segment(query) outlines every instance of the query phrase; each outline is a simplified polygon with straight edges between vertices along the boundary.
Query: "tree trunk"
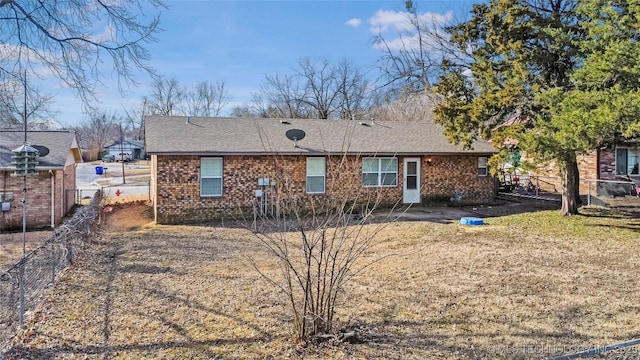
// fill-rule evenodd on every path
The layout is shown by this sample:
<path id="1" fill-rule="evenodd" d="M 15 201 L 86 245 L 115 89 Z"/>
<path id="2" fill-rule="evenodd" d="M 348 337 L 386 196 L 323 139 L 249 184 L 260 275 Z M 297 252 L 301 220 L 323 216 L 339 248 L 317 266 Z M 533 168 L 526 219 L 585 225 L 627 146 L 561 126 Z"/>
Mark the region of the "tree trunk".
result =
<path id="1" fill-rule="evenodd" d="M 574 171 L 575 183 L 575 190 L 576 202 L 578 206 L 583 205 L 583 202 L 581 197 L 580 196 L 580 176 L 578 166 L 576 161 L 575 167 L 576 165 L 575 173 Z"/>
<path id="2" fill-rule="evenodd" d="M 562 171 L 562 202 L 561 213 L 566 216 L 578 214 L 579 184 L 579 173 L 575 154 L 564 161 L 565 165 Z"/>

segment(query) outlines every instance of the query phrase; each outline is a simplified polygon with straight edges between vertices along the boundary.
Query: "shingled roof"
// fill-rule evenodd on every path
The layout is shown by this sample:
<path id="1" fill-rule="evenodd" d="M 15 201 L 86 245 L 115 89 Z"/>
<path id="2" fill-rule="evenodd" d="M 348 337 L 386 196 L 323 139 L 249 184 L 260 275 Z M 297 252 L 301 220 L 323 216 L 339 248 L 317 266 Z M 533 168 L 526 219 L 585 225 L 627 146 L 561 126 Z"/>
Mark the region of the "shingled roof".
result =
<path id="1" fill-rule="evenodd" d="M 477 140 L 471 150 L 466 150 L 461 146 L 449 143 L 443 133 L 443 129 L 440 125 L 430 122 L 351 121 L 343 120 L 274 119 L 254 118 L 217 118 L 170 116 L 146 116 L 145 121 L 146 152 L 153 155 L 165 154 L 234 155 L 267 154 L 294 155 L 305 154 L 350 153 L 370 155 L 469 154 L 491 154 L 497 151 L 486 140 Z M 286 130 L 299 129 L 304 131 L 306 135 L 303 140 L 297 140 L 297 147 L 285 136 Z"/>
<path id="2" fill-rule="evenodd" d="M 48 148 L 50 153 L 45 156 L 40 157 L 37 169 L 59 169 L 63 168 L 71 162 L 81 162 L 81 157 L 74 131 L 27 131 L 27 140 L 30 145 L 41 145 Z M 24 144 L 24 131 L 14 130 L 0 130 L 0 169 L 14 169 L 11 160 L 12 150 L 18 148 Z"/>

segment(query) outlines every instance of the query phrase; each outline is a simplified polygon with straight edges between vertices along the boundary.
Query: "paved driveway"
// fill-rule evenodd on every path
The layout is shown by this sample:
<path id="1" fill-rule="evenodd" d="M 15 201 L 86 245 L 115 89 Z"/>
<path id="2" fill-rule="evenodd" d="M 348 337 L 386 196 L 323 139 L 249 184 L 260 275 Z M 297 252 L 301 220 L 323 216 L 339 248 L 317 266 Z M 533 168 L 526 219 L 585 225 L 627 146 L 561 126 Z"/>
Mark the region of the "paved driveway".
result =
<path id="1" fill-rule="evenodd" d="M 127 178 L 127 183 L 123 185 L 122 168 L 122 163 L 103 163 L 99 161 L 93 162 L 79 163 L 76 169 L 76 187 L 78 191 L 79 198 L 93 197 L 96 191 L 102 189 L 106 197 L 114 197 L 117 191 L 122 195 L 142 195 L 149 194 L 149 186 L 148 175 L 138 175 Z M 125 164 L 125 171 L 130 171 L 143 172 L 150 169 L 146 162 L 139 161 Z M 102 174 L 97 174 L 96 167 L 102 167 Z M 142 178 L 146 179 L 142 181 L 135 181 Z"/>

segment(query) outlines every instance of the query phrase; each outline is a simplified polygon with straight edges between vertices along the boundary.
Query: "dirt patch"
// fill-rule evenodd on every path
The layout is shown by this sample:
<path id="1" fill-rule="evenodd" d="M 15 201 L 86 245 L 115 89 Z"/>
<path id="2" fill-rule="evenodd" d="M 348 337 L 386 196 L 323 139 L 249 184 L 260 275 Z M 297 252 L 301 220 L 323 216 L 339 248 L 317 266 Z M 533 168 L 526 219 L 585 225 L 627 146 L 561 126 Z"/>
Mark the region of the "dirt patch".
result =
<path id="1" fill-rule="evenodd" d="M 130 195 L 112 196 L 105 198 L 105 205 L 115 205 L 131 203 L 144 203 L 150 206 L 149 198 L 149 194 L 142 194 L 138 195 Z"/>
<path id="2" fill-rule="evenodd" d="M 107 228 L 112 232 L 135 231 L 144 228 L 145 226 L 153 224 L 153 216 L 152 209 L 146 202 L 136 201 L 138 202 L 115 203 L 112 205 L 105 206 L 103 210 L 107 217 Z"/>

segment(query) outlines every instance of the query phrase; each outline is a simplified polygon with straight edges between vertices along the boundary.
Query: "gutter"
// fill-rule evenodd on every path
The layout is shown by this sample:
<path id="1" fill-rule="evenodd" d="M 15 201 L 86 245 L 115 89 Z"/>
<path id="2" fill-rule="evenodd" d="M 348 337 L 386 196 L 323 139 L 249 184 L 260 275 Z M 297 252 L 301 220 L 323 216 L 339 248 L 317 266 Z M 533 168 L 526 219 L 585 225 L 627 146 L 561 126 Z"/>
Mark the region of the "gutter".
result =
<path id="1" fill-rule="evenodd" d="M 428 156 L 492 156 L 497 152 L 488 152 L 484 151 L 480 152 L 385 152 L 345 152 L 311 151 L 303 152 L 305 151 L 293 152 L 283 151 L 281 152 L 147 152 L 148 155 L 167 156 L 341 156 L 345 155 L 352 156 L 409 156 L 413 157 Z"/>
<path id="2" fill-rule="evenodd" d="M 55 166 L 37 166 L 36 169 L 36 171 L 46 171 L 63 170 L 64 168 L 65 167 Z M 16 168 L 12 166 L 8 166 L 4 167 L 0 166 L 0 170 L 8 171 L 12 171 Z"/>

